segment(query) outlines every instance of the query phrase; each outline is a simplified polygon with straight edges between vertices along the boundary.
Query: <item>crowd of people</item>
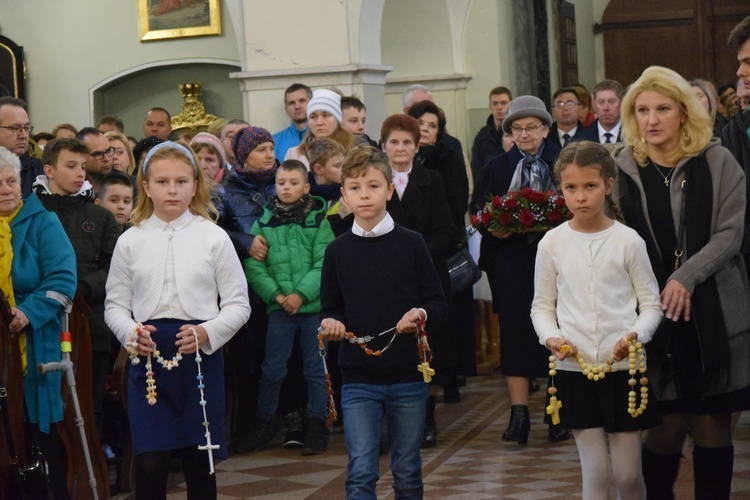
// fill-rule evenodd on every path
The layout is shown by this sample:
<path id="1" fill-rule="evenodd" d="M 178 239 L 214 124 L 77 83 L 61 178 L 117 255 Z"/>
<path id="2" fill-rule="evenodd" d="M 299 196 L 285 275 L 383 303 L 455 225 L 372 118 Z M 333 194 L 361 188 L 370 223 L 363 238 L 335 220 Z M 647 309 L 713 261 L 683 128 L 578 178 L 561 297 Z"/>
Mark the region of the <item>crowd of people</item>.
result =
<path id="1" fill-rule="evenodd" d="M 88 304 L 92 341 L 93 397 L 97 431 L 108 448 L 102 404 L 107 378 L 121 345 L 130 356 L 128 414 L 135 457 L 136 497 L 165 498 L 170 455 L 181 458 L 190 496 L 216 498 L 213 458 L 225 458 L 223 346 L 235 335 L 244 335 L 253 387 L 243 388 L 255 409 L 249 432 L 230 443 L 235 453 L 251 453 L 268 444 L 285 425 L 284 446 L 310 456 L 326 452 L 330 432 L 344 432 L 348 454 L 347 498 L 375 498 L 379 454 L 390 453 L 396 497 L 422 498 L 420 449 L 438 444 L 437 403 L 458 403 L 467 376 L 475 375 L 472 289 L 453 284 L 447 261 L 465 245 L 468 216 L 509 193 L 561 191 L 571 219 L 545 232 L 519 232 L 495 224 L 483 229 L 479 265 L 486 272 L 500 326 L 501 368 L 510 392 L 511 414 L 502 441 L 527 444 L 530 426 L 529 394 L 546 378 L 548 438 L 555 443 L 574 436 L 581 460 L 584 499 L 605 497 L 612 481 L 622 498 L 671 498 L 685 438 L 692 437 L 696 498 L 728 498 L 733 477 L 732 414 L 750 408 L 750 330 L 748 173 L 750 169 L 750 21 L 747 17 L 730 34 L 729 45 L 738 55 L 740 81 L 718 89 L 706 80 L 689 81 L 670 69 L 653 66 L 628 86 L 606 79 L 589 91 L 579 85 L 557 89 L 549 111 L 541 99 L 500 86 L 489 91 L 490 116 L 474 140 L 468 169 L 461 142 L 449 135 L 445 115 L 425 86 L 413 85 L 403 94 L 403 112 L 385 118 L 377 142 L 364 133 L 367 109 L 361 100 L 332 89 L 293 84 L 282 95 L 290 126 L 276 133 L 238 118 L 218 122 L 207 131 L 174 139 L 169 111 L 156 107 L 146 112 L 141 140 L 125 135 L 123 121 L 105 115 L 94 128 L 60 124 L 50 133 L 34 134 L 23 100 L 0 97 L 0 222 L 3 262 L 0 285 L 12 308 L 11 332 L 21 332 L 28 434 L 49 460 L 53 498 L 67 498 L 53 424 L 63 418 L 59 374 L 40 375 L 31 366 L 56 359 L 61 315 L 77 293 Z"/>

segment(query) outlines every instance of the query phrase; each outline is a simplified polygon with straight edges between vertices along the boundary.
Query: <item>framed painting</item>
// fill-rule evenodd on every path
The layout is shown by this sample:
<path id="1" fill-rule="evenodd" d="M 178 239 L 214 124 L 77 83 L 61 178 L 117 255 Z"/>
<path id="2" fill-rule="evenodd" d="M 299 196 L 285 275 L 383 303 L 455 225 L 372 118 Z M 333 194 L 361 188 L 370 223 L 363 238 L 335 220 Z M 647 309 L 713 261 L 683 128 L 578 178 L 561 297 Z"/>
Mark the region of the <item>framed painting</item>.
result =
<path id="1" fill-rule="evenodd" d="M 138 0 L 139 25 L 141 41 L 148 41 L 197 36 L 216 35 L 221 35 L 220 8 L 220 0 Z"/>

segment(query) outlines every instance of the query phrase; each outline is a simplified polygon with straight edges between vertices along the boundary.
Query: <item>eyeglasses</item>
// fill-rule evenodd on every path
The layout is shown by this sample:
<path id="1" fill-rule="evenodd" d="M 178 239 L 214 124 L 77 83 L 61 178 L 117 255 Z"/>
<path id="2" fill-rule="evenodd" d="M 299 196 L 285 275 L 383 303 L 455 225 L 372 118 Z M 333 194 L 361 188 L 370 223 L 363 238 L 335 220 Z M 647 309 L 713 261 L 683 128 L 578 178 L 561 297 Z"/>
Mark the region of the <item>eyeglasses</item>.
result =
<path id="1" fill-rule="evenodd" d="M 33 131 L 33 126 L 28 125 L 24 126 L 19 126 L 15 125 L 13 126 L 0 126 L 0 128 L 6 129 L 10 130 L 13 134 L 18 135 L 20 135 L 22 131 L 30 135 Z"/>
<path id="2" fill-rule="evenodd" d="M 575 107 L 579 105 L 579 103 L 575 101 L 570 100 L 565 102 L 561 101 L 558 101 L 553 104 L 554 107 L 558 108 L 571 107 Z"/>
<path id="3" fill-rule="evenodd" d="M 544 125 L 529 125 L 525 127 L 521 127 L 516 125 L 511 125 L 511 131 L 515 134 L 520 134 L 524 132 L 531 134 L 535 132 Z"/>
<path id="4" fill-rule="evenodd" d="M 98 160 L 105 156 L 109 157 L 113 156 L 115 152 L 115 148 L 113 147 L 109 147 L 108 149 L 104 151 L 100 151 L 92 152 L 90 154 L 93 158 Z"/>

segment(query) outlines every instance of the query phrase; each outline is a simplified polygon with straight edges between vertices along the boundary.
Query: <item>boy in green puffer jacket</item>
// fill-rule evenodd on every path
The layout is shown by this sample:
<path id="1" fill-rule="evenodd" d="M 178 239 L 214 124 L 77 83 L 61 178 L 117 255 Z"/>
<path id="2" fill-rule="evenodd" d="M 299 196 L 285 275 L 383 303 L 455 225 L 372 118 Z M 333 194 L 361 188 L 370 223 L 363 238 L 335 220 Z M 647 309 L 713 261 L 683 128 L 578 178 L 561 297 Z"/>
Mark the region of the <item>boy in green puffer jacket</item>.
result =
<path id="1" fill-rule="evenodd" d="M 268 245 L 268 255 L 260 261 L 255 255 L 245 260 L 244 266 L 247 278 L 253 289 L 268 305 L 269 319 L 266 340 L 266 353 L 261 369 L 262 375 L 259 394 L 256 423 L 250 435 L 239 441 L 236 447 L 239 452 L 253 451 L 272 439 L 276 430 L 273 418 L 277 408 L 280 390 L 295 337 L 295 330 L 300 329 L 300 345 L 303 356 L 303 370 L 308 389 L 307 432 L 302 449 L 302 455 L 321 454 L 327 447 L 326 405 L 327 397 L 323 364 L 319 354 L 317 331 L 319 325 L 321 268 L 326 247 L 335 238 L 326 217 L 326 204 L 323 199 L 309 195 L 308 173 L 305 165 L 296 160 L 286 160 L 278 169 L 276 175 L 276 195 L 269 202 L 262 215 L 253 225 L 251 235 L 263 235 Z"/>

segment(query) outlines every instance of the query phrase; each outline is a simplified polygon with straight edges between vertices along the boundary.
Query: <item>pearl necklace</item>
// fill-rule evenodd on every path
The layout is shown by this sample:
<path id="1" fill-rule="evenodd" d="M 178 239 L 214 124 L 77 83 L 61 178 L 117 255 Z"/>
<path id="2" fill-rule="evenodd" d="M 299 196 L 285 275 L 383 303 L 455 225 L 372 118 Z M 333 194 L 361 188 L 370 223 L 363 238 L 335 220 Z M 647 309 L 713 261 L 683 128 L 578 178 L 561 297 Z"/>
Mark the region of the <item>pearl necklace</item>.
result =
<path id="1" fill-rule="evenodd" d="M 637 341 L 626 341 L 630 344 L 628 350 L 630 380 L 628 384 L 631 388 L 628 394 L 628 413 L 633 418 L 637 418 L 646 410 L 648 403 L 648 379 L 645 375 L 646 369 L 645 356 L 642 343 Z M 554 377 L 557 373 L 556 366 L 556 357 L 553 353 L 549 358 L 549 366 L 550 384 L 547 392 L 550 396 L 550 403 L 546 408 L 546 413 L 551 415 L 552 422 L 555 426 L 560 423 L 559 410 L 562 406 L 562 402 L 556 398 L 557 389 L 554 385 Z M 604 363 L 595 366 L 591 366 L 583 360 L 579 352 L 575 357 L 582 370 L 582 374 L 592 381 L 602 380 L 606 373 L 611 373 L 614 360 L 612 355 L 608 356 Z M 639 382 L 641 386 L 640 391 L 641 403 L 636 409 L 637 394 L 634 388 Z M 565 343 L 559 350 L 564 354 L 572 354 L 572 347 Z M 635 376 L 639 371 L 642 377 L 637 381 Z"/>
<path id="2" fill-rule="evenodd" d="M 202 424 L 205 429 L 206 444 L 197 446 L 199 450 L 207 451 L 209 459 L 209 473 L 213 475 L 215 471 L 214 460 L 212 450 L 218 450 L 220 446 L 212 443 L 207 416 L 205 396 L 204 392 L 205 386 L 201 366 L 202 359 L 198 345 L 198 335 L 195 329 L 191 327 L 188 331 L 193 335 L 196 347 L 195 359 L 197 367 L 197 387 L 200 393 L 199 403 L 202 408 L 203 416 Z M 183 356 L 179 351 L 171 360 L 165 360 L 155 347 L 151 355 L 146 357 L 147 394 L 146 395 L 149 405 L 155 405 L 157 401 L 157 395 L 152 362 L 152 358 L 169 371 L 173 368 L 177 368 Z M 140 362 L 137 338 L 145 331 L 142 324 L 138 323 L 129 338 L 126 347 L 132 365 L 136 367 Z"/>
<path id="3" fill-rule="evenodd" d="M 416 323 L 417 329 L 415 335 L 417 342 L 417 354 L 420 361 L 416 369 L 423 374 L 424 383 L 429 383 L 436 372 L 429 364 L 432 360 L 432 353 L 427 340 L 425 324 L 425 320 L 419 319 Z M 323 362 L 327 390 L 328 400 L 327 418 L 329 427 L 336 420 L 337 414 L 330 375 L 326 361 L 326 346 L 323 334 L 324 329 L 321 325 L 318 330 L 319 352 Z M 374 351 L 368 347 L 366 343 L 377 337 L 396 330 L 396 326 L 374 336 L 357 337 L 351 332 L 346 332 L 346 339 L 351 343 L 360 345 L 367 355 L 376 357 L 380 357 L 392 344 L 397 334 L 395 331 L 393 336 L 387 345 L 382 349 Z"/>

